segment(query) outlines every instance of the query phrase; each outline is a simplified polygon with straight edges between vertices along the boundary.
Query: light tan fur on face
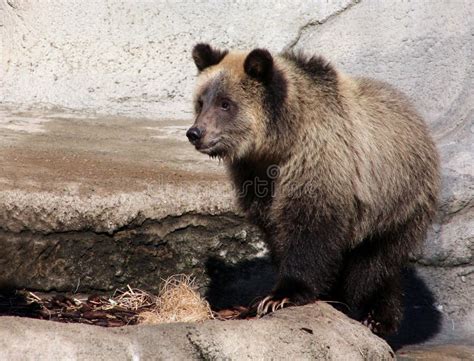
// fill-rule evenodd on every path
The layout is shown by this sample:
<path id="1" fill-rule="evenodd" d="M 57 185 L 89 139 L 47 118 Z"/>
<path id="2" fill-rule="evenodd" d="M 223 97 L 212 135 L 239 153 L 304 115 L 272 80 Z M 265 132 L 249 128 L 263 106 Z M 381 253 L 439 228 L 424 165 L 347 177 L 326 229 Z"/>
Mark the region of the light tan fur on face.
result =
<path id="1" fill-rule="evenodd" d="M 224 73 L 231 79 L 236 83 L 245 76 L 244 70 L 244 66 L 243 66 L 247 53 L 241 52 L 234 52 L 228 54 L 216 65 L 209 67 L 199 74 L 195 91 L 195 95 L 199 95 L 202 91 L 203 87 L 205 87 L 208 83 L 221 74 Z"/>
<path id="2" fill-rule="evenodd" d="M 248 52 L 233 52 L 226 55 L 219 64 L 210 67 L 206 69 L 199 75 L 194 95 L 195 101 L 207 86 L 217 78 L 222 77 L 224 82 L 228 85 L 228 92 L 233 95 L 233 99 L 237 100 L 240 108 L 239 118 L 235 123 L 244 123 L 250 126 L 251 130 L 246 136 L 238 142 L 238 147 L 236 147 L 223 158 L 229 160 L 243 157 L 248 154 L 253 150 L 262 148 L 267 142 L 265 136 L 266 132 L 265 129 L 264 112 L 260 102 L 262 95 L 260 90 L 256 88 L 254 93 L 249 94 L 242 90 L 239 84 L 243 79 L 247 77 L 244 70 L 244 63 Z"/>
<path id="3" fill-rule="evenodd" d="M 231 52 L 225 56 L 223 60 L 215 67 L 219 68 L 223 68 L 233 76 L 240 79 L 246 76 L 244 72 L 244 65 L 245 59 L 249 52 Z"/>

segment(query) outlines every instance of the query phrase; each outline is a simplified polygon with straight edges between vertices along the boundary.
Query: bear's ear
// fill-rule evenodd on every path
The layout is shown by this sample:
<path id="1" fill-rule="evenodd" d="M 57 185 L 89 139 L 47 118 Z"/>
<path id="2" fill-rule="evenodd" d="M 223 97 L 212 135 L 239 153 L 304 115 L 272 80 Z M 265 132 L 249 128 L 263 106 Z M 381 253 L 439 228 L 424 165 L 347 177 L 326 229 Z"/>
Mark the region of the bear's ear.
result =
<path id="1" fill-rule="evenodd" d="M 273 72 L 273 60 L 272 56 L 268 50 L 264 49 L 255 49 L 249 53 L 245 60 L 244 65 L 244 69 L 246 74 L 253 78 L 262 82 L 267 82 L 271 80 Z"/>
<path id="2" fill-rule="evenodd" d="M 199 43 L 193 47 L 192 55 L 193 59 L 199 71 L 200 72 L 206 68 L 210 66 L 218 64 L 224 57 L 227 53 L 227 50 L 223 51 L 217 49 L 213 49 L 209 44 Z"/>

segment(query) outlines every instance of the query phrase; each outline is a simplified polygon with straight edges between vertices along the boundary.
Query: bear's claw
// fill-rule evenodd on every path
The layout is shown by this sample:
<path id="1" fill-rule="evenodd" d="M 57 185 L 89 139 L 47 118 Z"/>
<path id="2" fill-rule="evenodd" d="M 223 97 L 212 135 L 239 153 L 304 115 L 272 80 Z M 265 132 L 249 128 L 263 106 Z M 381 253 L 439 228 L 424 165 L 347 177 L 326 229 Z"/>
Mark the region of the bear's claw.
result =
<path id="1" fill-rule="evenodd" d="M 371 331 L 375 334 L 378 334 L 379 332 L 379 328 L 381 324 L 380 322 L 376 322 L 373 317 L 372 314 L 369 313 L 367 317 L 362 322 L 363 326 L 364 325 Z"/>
<path id="2" fill-rule="evenodd" d="M 261 317 L 271 312 L 274 312 L 285 307 L 285 305 L 291 304 L 288 298 L 278 299 L 273 299 L 273 295 L 272 297 L 271 295 L 266 297 L 258 304 L 257 311 L 257 317 Z"/>

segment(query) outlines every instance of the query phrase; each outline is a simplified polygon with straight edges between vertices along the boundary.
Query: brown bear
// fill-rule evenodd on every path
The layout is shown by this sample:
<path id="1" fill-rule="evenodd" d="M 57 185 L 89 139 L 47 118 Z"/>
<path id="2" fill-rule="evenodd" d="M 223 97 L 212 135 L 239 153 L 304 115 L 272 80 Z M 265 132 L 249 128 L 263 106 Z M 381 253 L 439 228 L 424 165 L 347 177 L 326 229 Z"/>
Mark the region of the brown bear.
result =
<path id="1" fill-rule="evenodd" d="M 201 43 L 193 48 L 193 58 L 199 72 L 198 83 L 194 98 L 196 120 L 186 135 L 198 151 L 223 160 L 236 189 L 238 202 L 250 221 L 262 230 L 277 270 L 278 280 L 272 293 L 260 302 L 257 312 L 261 315 L 289 304 L 299 305 L 319 299 L 336 299 L 361 312 L 361 317 L 378 334 L 390 334 L 398 328 L 402 314 L 400 274 L 411 253 L 423 241 L 426 231 L 436 212 L 440 178 L 437 150 L 423 120 L 405 96 L 386 83 L 366 78 L 351 77 L 337 70 L 321 56 L 308 57 L 290 52 L 274 55 L 264 49 L 255 49 L 249 52 L 231 52 L 218 50 Z"/>

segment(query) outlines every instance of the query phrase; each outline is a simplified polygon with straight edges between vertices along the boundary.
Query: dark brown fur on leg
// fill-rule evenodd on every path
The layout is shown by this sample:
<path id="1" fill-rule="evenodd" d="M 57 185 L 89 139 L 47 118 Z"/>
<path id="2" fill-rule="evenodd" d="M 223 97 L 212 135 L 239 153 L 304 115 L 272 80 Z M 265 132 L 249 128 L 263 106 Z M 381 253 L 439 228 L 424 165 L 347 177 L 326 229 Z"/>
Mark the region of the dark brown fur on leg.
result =
<path id="1" fill-rule="evenodd" d="M 407 261 L 412 245 L 423 239 L 428 222 L 425 212 L 420 212 L 404 224 L 397 227 L 393 230 L 366 240 L 349 254 L 344 273 L 344 300 L 354 308 L 362 310 L 364 322 L 376 333 L 382 335 L 387 335 L 396 331 L 400 323 L 403 314 L 402 303 L 402 292 L 400 271 Z"/>
<path id="2" fill-rule="evenodd" d="M 399 274 L 385 280 L 384 285 L 376 290 L 371 298 L 365 306 L 365 318 L 363 322 L 375 333 L 382 336 L 386 336 L 395 332 L 399 326 L 403 315 L 402 300 L 402 292 L 400 278 Z"/>
<path id="3" fill-rule="evenodd" d="M 276 287 L 266 302 L 277 302 L 285 299 L 289 300 L 288 304 L 301 305 L 314 301 L 329 294 L 340 272 L 344 257 L 345 240 L 347 236 L 344 225 L 348 220 L 342 216 L 336 219 L 331 218 L 328 210 L 337 207 L 321 199 L 314 199 L 305 193 L 296 192 L 295 194 L 287 194 L 291 199 L 280 199 L 276 197 L 274 206 L 280 202 L 286 206 L 279 208 L 274 214 L 277 226 L 272 238 L 269 240 L 274 260 L 278 260 L 278 279 Z M 320 217 L 311 217 L 311 207 L 317 207 L 320 211 Z M 263 309 L 268 310 L 269 306 Z"/>

